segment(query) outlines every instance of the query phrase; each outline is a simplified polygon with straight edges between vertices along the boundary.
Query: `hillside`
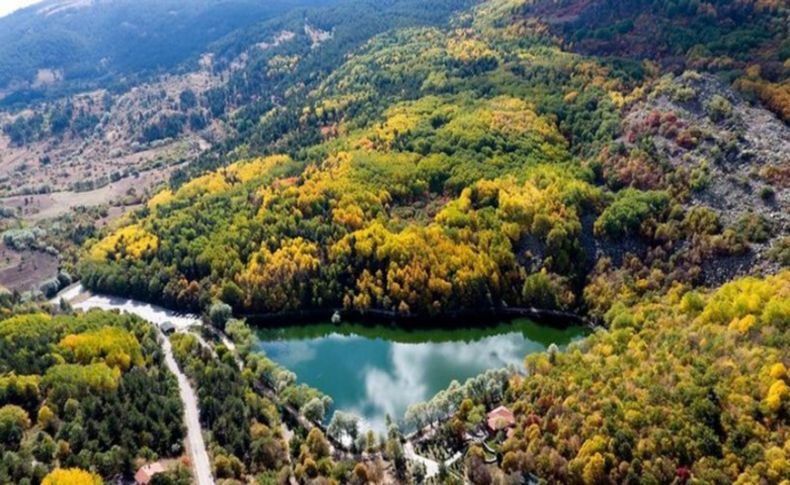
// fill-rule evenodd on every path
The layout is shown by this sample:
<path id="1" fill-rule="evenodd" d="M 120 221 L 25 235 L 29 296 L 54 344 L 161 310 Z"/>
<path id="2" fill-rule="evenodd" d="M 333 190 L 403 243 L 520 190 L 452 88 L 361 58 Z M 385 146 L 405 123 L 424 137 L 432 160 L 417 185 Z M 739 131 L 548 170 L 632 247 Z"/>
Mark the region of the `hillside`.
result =
<path id="1" fill-rule="evenodd" d="M 788 242 L 787 126 L 715 77 L 689 70 L 679 77 L 657 71 L 633 74 L 613 66 L 607 58 L 568 52 L 546 29 L 506 2 L 488 2 L 469 15 L 458 16 L 450 29 L 425 28 L 394 31 L 374 38 L 317 86 L 300 106 L 275 108 L 261 116 L 247 141 L 233 152 L 289 153 L 236 163 L 156 196 L 130 225 L 95 245 L 81 273 L 88 287 L 160 301 L 170 306 L 198 309 L 219 297 L 241 312 L 280 312 L 311 308 L 388 311 L 405 315 L 455 313 L 470 309 L 530 306 L 581 311 L 600 318 L 615 301 L 632 302 L 680 283 L 697 285 L 716 284 L 738 275 L 781 267 Z M 258 145 L 260 135 L 276 141 L 267 146 Z"/>
<path id="2" fill-rule="evenodd" d="M 735 82 L 735 86 L 747 95 L 762 102 L 786 121 L 790 121 L 790 67 L 786 61 L 790 52 L 790 40 L 787 36 L 787 2 L 756 0 L 734 2 L 726 0 L 709 1 L 641 0 L 626 2 L 608 2 L 563 0 L 558 2 L 539 1 L 526 3 L 518 9 L 517 15 L 538 19 L 563 39 L 564 44 L 573 50 L 603 57 L 629 70 L 642 68 L 635 61 L 648 60 L 655 63 L 663 70 L 671 70 L 678 73 L 686 69 L 699 69 L 716 73 L 723 79 Z"/>
<path id="3" fill-rule="evenodd" d="M 9 99 L 10 107 L 0 113 L 0 195 L 2 199 L 0 230 L 29 229 L 33 226 L 48 235 L 34 242 L 32 254 L 9 247 L 6 264 L 0 268 L 0 285 L 23 292 L 34 291 L 56 275 L 57 266 L 72 272 L 78 247 L 99 228 L 138 206 L 171 178 L 182 180 L 205 167 L 217 163 L 218 156 L 238 147 L 252 125 L 247 121 L 283 103 L 296 104 L 353 50 L 378 33 L 395 27 L 444 24 L 453 12 L 471 2 L 434 2 L 429 7 L 415 0 L 393 0 L 385 3 L 355 0 L 297 8 L 301 3 L 284 2 L 279 15 L 245 18 L 245 22 L 183 62 L 153 71 L 137 70 L 119 85 L 109 77 L 74 85 L 67 81 L 38 92 L 36 99 Z M 56 11 L 69 17 L 68 28 L 77 28 L 98 13 L 122 8 L 123 2 L 110 2 Z M 50 17 L 27 18 L 35 30 Z M 185 18 L 185 28 L 200 26 Z M 41 45 L 31 38 L 31 52 Z M 114 43 L 122 41 L 108 31 Z"/>
<path id="4" fill-rule="evenodd" d="M 100 85 L 104 87 L 127 86 L 153 73 L 171 71 L 190 61 L 194 64 L 211 43 L 234 31 L 281 14 L 296 6 L 317 5 L 319 1 L 280 0 L 264 2 L 241 0 L 139 1 L 117 0 L 47 0 L 0 19 L 0 96 L 5 104 L 48 96 L 52 93 L 75 91 Z"/>

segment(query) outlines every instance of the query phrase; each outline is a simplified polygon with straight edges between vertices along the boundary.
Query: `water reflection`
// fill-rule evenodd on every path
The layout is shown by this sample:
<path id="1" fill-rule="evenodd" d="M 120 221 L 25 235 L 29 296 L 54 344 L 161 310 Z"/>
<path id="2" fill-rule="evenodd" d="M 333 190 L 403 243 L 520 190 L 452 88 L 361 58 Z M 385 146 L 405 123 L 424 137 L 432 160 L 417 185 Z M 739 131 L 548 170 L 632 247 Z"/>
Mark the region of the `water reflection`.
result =
<path id="1" fill-rule="evenodd" d="M 410 404 L 428 399 L 455 379 L 461 381 L 487 370 L 512 364 L 521 365 L 526 354 L 542 351 L 552 342 L 562 346 L 584 334 L 580 328 L 561 330 L 539 326 L 530 321 L 523 320 L 484 329 L 467 329 L 459 331 L 406 331 L 383 327 L 343 326 L 339 327 L 323 325 L 285 329 L 268 329 L 259 331 L 260 348 L 274 360 L 297 374 L 300 380 L 332 396 L 336 408 L 353 412 L 365 418 L 366 424 L 378 430 L 384 430 L 385 415 L 400 419 Z"/>

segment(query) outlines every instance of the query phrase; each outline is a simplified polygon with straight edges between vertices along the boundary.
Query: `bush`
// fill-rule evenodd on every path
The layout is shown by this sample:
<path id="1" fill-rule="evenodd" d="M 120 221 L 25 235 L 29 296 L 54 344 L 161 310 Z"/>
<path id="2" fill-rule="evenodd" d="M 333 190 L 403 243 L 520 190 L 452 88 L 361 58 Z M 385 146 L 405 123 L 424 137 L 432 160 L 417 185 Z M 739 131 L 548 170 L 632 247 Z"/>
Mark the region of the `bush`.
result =
<path id="1" fill-rule="evenodd" d="M 41 283 L 39 289 L 47 298 L 51 298 L 55 296 L 58 292 L 61 286 L 58 278 L 51 278 Z"/>
<path id="2" fill-rule="evenodd" d="M 255 342 L 255 337 L 248 325 L 243 320 L 229 319 L 226 323 L 225 330 L 228 335 L 236 346 L 237 353 L 243 358 L 246 358 Z"/>
<path id="3" fill-rule="evenodd" d="M 706 110 L 710 119 L 716 122 L 720 122 L 730 118 L 732 115 L 732 106 L 727 99 L 719 95 L 714 95 L 706 106 Z"/>
<path id="4" fill-rule="evenodd" d="M 533 274 L 526 278 L 522 291 L 525 304 L 531 305 L 543 309 L 557 309 L 561 307 L 559 293 L 557 286 L 550 276 L 544 271 Z"/>
<path id="5" fill-rule="evenodd" d="M 790 236 L 781 239 L 777 241 L 770 251 L 769 256 L 772 260 L 777 261 L 780 265 L 785 266 L 790 266 Z"/>
<path id="6" fill-rule="evenodd" d="M 46 235 L 46 231 L 37 227 L 30 229 L 14 229 L 3 232 L 3 242 L 10 248 L 20 251 L 33 248 L 37 248 L 39 245 L 39 240 Z"/>
<path id="7" fill-rule="evenodd" d="M 764 186 L 760 191 L 760 196 L 763 201 L 768 202 L 772 202 L 775 198 L 775 191 L 772 187 L 768 186 Z"/>
<path id="8" fill-rule="evenodd" d="M 749 242 L 762 243 L 767 242 L 770 238 L 772 230 L 772 225 L 766 218 L 758 214 L 750 213 L 745 215 L 737 222 L 736 226 L 737 232 L 745 237 Z"/>
<path id="9" fill-rule="evenodd" d="M 73 279 L 69 273 L 61 270 L 57 275 L 57 279 L 59 283 L 61 288 L 68 286 L 73 282 Z"/>

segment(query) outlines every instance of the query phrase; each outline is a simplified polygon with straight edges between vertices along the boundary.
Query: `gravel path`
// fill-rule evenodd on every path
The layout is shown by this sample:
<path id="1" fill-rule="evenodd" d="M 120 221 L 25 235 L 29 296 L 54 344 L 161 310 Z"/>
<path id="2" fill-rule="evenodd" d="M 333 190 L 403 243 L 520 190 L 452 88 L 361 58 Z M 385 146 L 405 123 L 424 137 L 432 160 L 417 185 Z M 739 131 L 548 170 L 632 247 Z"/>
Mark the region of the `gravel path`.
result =
<path id="1" fill-rule="evenodd" d="M 415 451 L 413 445 L 409 440 L 404 445 L 404 453 L 406 458 L 411 461 L 422 463 L 426 469 L 426 478 L 431 478 L 438 475 L 440 466 L 438 462 L 419 455 Z"/>

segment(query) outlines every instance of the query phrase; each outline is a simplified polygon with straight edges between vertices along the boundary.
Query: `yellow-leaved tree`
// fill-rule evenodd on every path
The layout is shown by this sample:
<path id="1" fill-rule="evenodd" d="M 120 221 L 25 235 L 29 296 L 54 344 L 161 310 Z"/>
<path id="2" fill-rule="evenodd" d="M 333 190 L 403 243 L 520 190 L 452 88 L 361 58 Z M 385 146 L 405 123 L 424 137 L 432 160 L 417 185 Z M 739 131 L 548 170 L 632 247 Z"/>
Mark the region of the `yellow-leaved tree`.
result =
<path id="1" fill-rule="evenodd" d="M 41 485 L 100 485 L 103 483 L 101 478 L 96 474 L 76 468 L 72 468 L 70 469 L 57 469 L 53 471 L 44 478 Z"/>

